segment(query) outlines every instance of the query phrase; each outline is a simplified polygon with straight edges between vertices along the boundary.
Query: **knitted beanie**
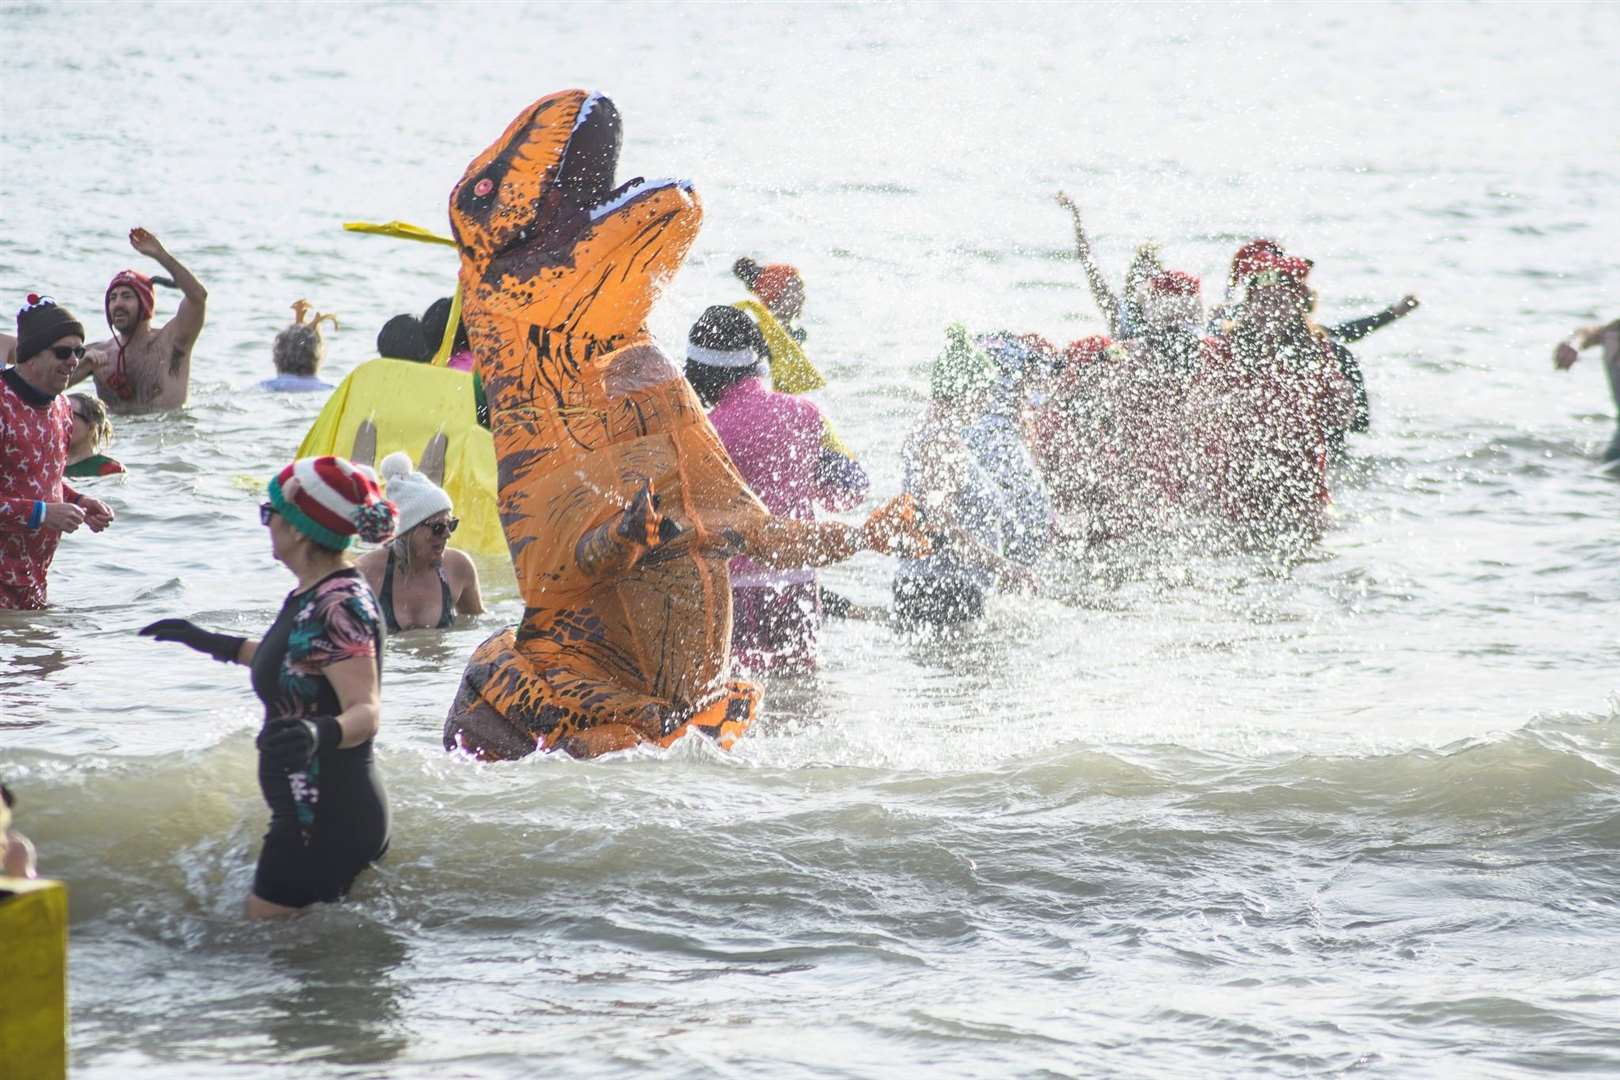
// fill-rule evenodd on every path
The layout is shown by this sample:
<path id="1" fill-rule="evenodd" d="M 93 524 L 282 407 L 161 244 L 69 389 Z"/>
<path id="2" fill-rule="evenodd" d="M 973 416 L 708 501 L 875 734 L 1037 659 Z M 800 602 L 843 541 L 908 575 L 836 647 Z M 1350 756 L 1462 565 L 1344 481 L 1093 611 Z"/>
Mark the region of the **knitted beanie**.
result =
<path id="1" fill-rule="evenodd" d="M 729 368 L 753 368 L 770 353 L 763 337 L 754 321 L 745 313 L 731 306 L 715 305 L 706 309 L 690 329 L 686 354 L 688 361 L 708 367 Z"/>
<path id="2" fill-rule="evenodd" d="M 441 512 L 453 511 L 453 502 L 448 494 L 423 473 L 414 470 L 410 456 L 401 450 L 386 456 L 381 463 L 380 470 L 388 498 L 396 506 L 398 513 L 396 536 L 403 536 L 427 519 Z"/>
<path id="3" fill-rule="evenodd" d="M 329 455 L 299 459 L 289 464 L 269 482 L 269 500 L 276 511 L 318 545 L 338 552 L 348 548 L 356 535 L 369 542 L 380 543 L 392 536 L 397 512 L 393 503 L 385 500 L 371 474 L 343 458 Z M 295 477 L 299 483 L 295 494 L 288 498 L 284 486 Z"/>
<path id="4" fill-rule="evenodd" d="M 761 267 L 748 287 L 774 313 L 778 305 L 791 297 L 799 304 L 803 303 L 805 292 L 804 282 L 796 268 L 787 264 L 771 264 Z"/>
<path id="5" fill-rule="evenodd" d="M 119 287 L 127 287 L 136 293 L 140 320 L 150 319 L 154 312 L 154 295 L 152 279 L 132 269 L 125 269 L 116 274 L 108 285 L 104 298 L 104 312 L 109 308 L 111 293 Z M 110 324 L 110 313 L 107 318 Z"/>
<path id="6" fill-rule="evenodd" d="M 17 342 L 15 356 L 18 363 L 26 361 L 64 337 L 72 335 L 84 338 L 84 327 L 70 312 L 59 306 L 53 298 L 29 293 L 24 307 L 17 314 Z"/>

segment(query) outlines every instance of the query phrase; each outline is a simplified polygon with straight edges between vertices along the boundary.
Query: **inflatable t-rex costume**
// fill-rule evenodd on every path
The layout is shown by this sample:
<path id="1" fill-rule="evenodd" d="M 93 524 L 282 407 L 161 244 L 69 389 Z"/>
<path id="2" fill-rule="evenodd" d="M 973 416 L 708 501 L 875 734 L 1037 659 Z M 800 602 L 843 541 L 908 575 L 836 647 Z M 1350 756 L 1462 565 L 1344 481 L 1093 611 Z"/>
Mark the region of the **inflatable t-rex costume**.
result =
<path id="1" fill-rule="evenodd" d="M 622 134 L 618 111 L 605 97 L 573 89 L 547 96 L 523 111 L 492 146 L 473 160 L 450 197 L 450 219 L 461 257 L 462 313 L 491 409 L 502 522 L 527 610 L 520 626 L 487 639 L 474 653 L 446 723 L 444 744 L 498 760 L 556 748 L 586 757 L 651 741 L 666 746 L 694 726 L 728 748 L 751 723 L 761 698 L 757 686 L 727 680 L 732 595 L 725 561 L 739 553 L 775 566 L 824 565 L 866 548 L 885 550 L 918 542 L 910 503 L 891 501 L 861 528 L 773 518 L 737 474 L 687 382 L 645 331 L 658 283 L 679 268 L 702 220 L 698 197 L 686 182 L 637 180 L 613 187 Z"/>

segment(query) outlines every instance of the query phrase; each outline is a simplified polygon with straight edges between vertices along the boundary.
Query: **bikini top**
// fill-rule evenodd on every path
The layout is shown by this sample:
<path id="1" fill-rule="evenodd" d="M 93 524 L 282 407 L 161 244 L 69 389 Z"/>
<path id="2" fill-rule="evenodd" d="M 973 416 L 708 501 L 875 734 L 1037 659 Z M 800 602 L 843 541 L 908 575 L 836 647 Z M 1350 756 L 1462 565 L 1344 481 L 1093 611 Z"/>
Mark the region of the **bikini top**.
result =
<path id="1" fill-rule="evenodd" d="M 395 615 L 393 596 L 393 581 L 395 565 L 395 554 L 391 545 L 388 550 L 386 567 L 381 590 L 378 597 L 379 605 L 385 620 L 387 630 L 392 634 L 401 630 Z M 433 628 L 442 629 L 450 627 L 454 617 L 454 599 L 442 565 L 436 570 L 441 587 L 441 615 Z"/>

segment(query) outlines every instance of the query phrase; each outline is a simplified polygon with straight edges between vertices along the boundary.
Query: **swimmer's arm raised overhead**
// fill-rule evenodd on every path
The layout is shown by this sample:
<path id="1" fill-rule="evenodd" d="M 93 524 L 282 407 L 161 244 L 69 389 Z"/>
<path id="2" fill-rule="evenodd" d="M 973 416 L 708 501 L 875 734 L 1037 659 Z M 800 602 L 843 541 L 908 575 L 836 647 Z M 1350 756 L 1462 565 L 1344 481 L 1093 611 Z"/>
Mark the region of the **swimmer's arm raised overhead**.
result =
<path id="1" fill-rule="evenodd" d="M 1595 324 L 1578 328 L 1556 346 L 1553 357 L 1555 368 L 1559 370 L 1567 370 L 1577 361 L 1579 352 L 1600 343 L 1604 332 L 1611 324 Z"/>
<path id="2" fill-rule="evenodd" d="M 144 228 L 136 227 L 129 232 L 130 245 L 139 253 L 154 260 L 166 270 L 182 293 L 182 300 L 174 318 L 164 327 L 164 331 L 173 333 L 181 347 L 189 348 L 195 341 L 203 326 L 206 310 L 207 290 L 189 270 L 168 252 L 157 238 Z"/>
<path id="3" fill-rule="evenodd" d="M 1093 258 L 1090 242 L 1084 230 L 1079 208 L 1067 194 L 1061 191 L 1056 194 L 1057 203 L 1071 212 L 1074 230 L 1077 256 L 1087 277 L 1090 290 L 1113 335 L 1118 336 L 1120 319 L 1120 300 L 1113 292 Z"/>

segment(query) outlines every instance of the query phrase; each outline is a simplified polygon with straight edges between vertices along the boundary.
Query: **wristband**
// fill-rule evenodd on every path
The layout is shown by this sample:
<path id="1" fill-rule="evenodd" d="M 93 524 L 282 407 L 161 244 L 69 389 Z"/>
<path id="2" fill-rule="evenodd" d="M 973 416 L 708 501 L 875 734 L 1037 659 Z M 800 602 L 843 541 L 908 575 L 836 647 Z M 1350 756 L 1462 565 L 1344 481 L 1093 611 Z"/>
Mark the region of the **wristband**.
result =
<path id="1" fill-rule="evenodd" d="M 30 530 L 36 530 L 41 527 L 46 513 L 46 503 L 42 500 L 35 500 L 33 508 L 26 522 L 26 528 Z"/>

